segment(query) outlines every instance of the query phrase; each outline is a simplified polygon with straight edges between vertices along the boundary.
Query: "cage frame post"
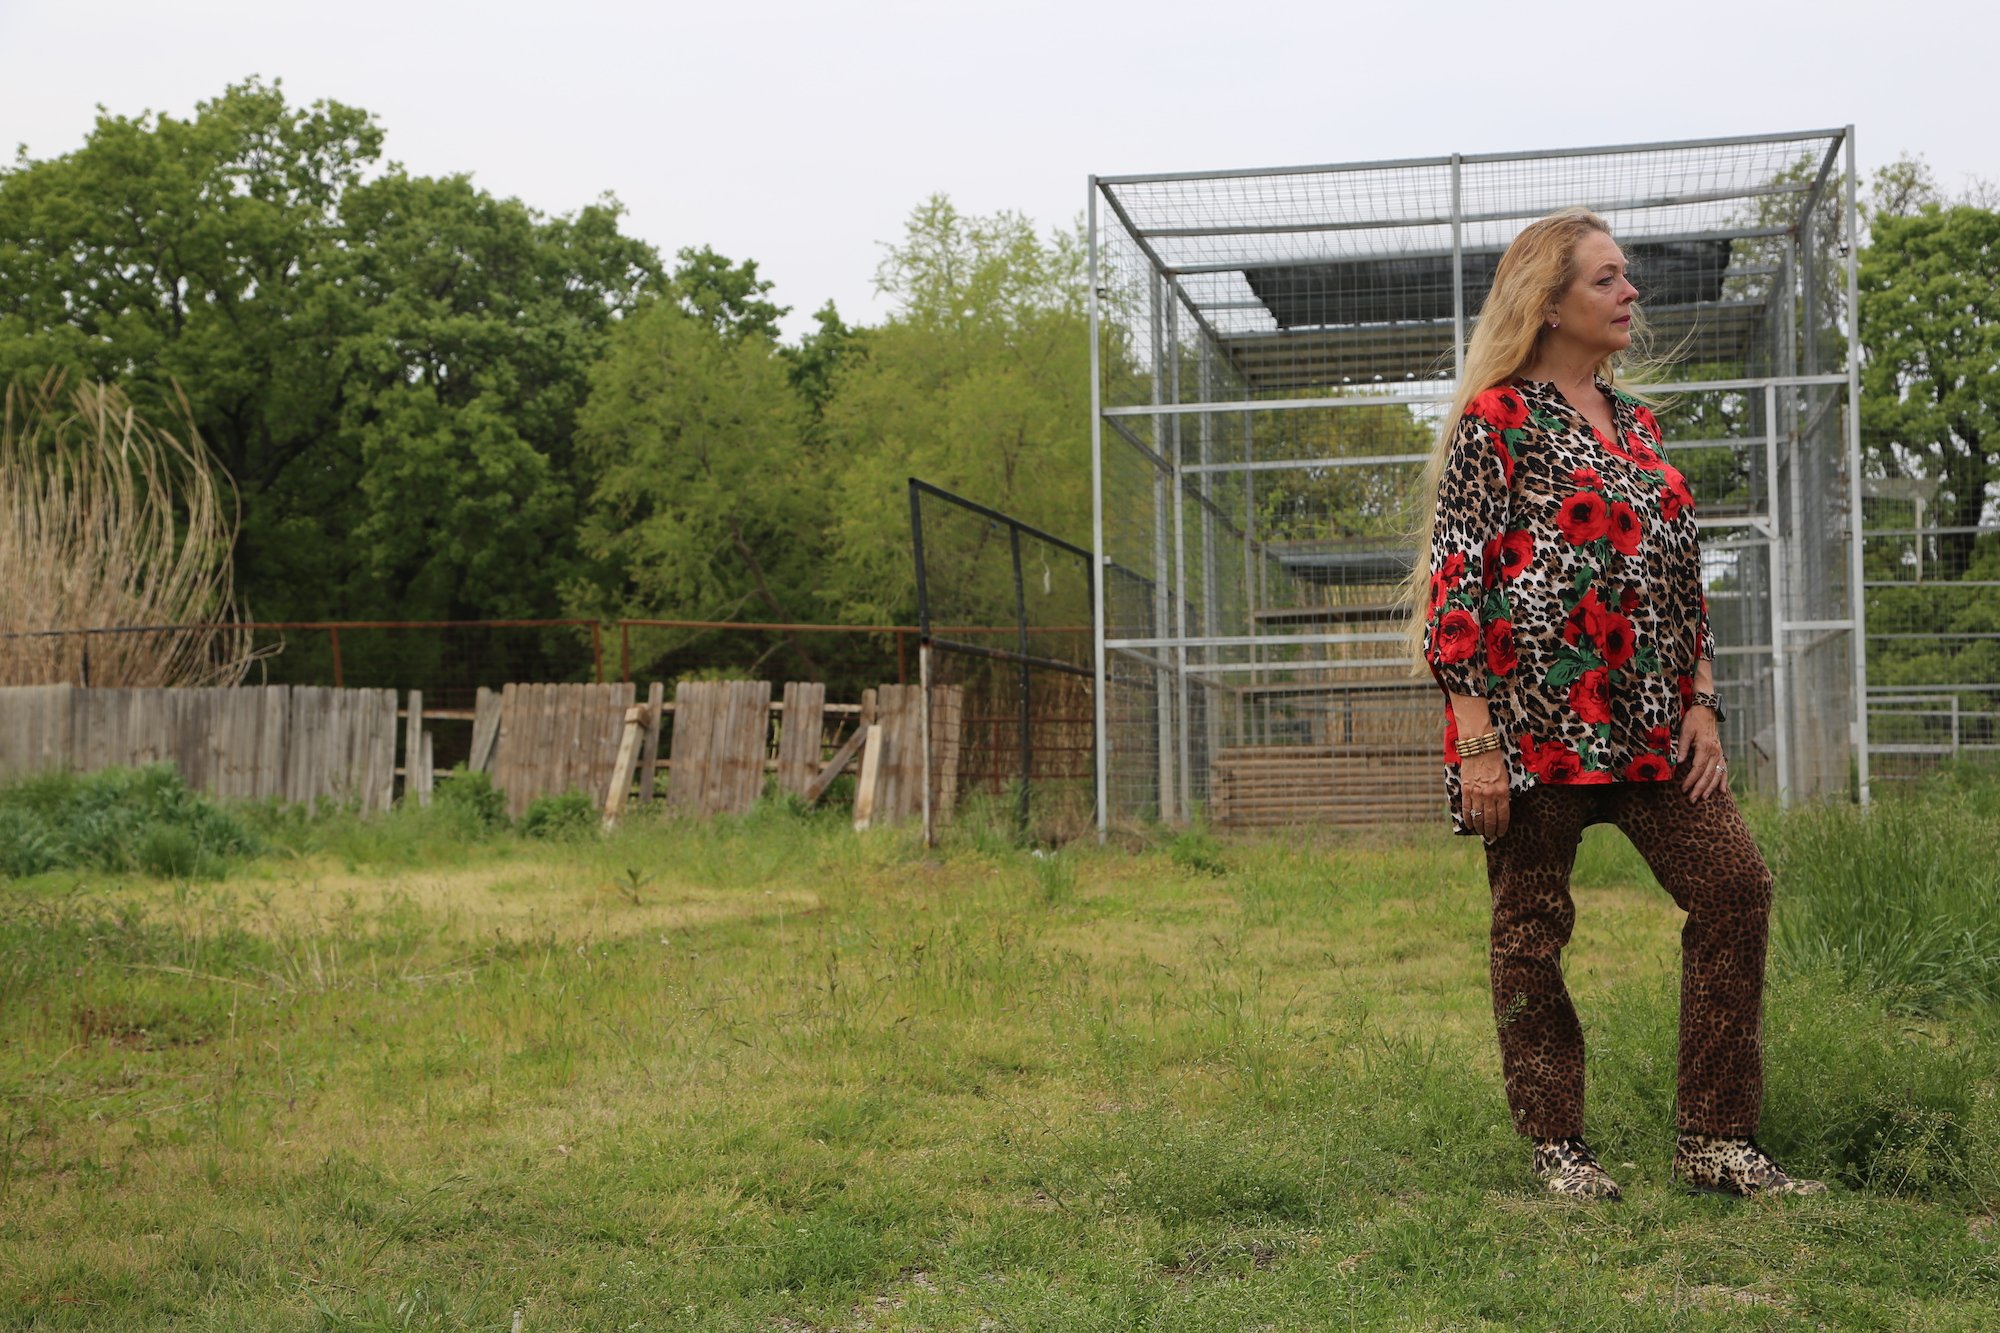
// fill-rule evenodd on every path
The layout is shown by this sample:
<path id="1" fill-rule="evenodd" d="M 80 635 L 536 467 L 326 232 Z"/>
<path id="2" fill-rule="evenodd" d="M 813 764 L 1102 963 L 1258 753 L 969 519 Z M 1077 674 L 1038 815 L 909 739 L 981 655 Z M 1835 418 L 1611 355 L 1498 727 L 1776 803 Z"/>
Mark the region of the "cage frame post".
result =
<path id="1" fill-rule="evenodd" d="M 1844 221 L 1848 230 L 1844 244 L 1849 330 L 1846 341 L 1847 417 L 1850 532 L 1850 614 L 1853 624 L 1854 723 L 1858 804 L 1866 809 L 1871 803 L 1871 774 L 1867 700 L 1868 684 L 1862 497 L 1863 458 L 1860 429 L 1858 245 L 1856 188 L 1857 162 L 1853 124 L 1845 127 Z"/>
<path id="2" fill-rule="evenodd" d="M 1091 458 L 1092 598 L 1092 721 L 1094 816 L 1097 840 L 1103 844 L 1109 835 L 1108 706 L 1105 602 L 1103 570 L 1108 560 L 1105 543 L 1103 445 L 1103 397 L 1101 345 L 1101 278 L 1099 270 L 1099 181 L 1093 174 L 1087 181 L 1087 230 L 1086 259 L 1091 418 L 1090 427 Z"/>

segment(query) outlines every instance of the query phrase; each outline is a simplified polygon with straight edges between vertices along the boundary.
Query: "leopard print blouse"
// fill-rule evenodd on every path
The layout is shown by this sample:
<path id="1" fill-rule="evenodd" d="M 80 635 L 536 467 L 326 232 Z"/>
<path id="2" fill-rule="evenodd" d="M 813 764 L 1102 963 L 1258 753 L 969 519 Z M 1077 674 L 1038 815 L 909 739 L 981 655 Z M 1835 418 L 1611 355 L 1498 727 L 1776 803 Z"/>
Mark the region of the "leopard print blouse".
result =
<path id="1" fill-rule="evenodd" d="M 1444 751 L 1446 782 L 1455 832 L 1471 834 L 1462 814 L 1456 730 L 1448 695 L 1485 696 L 1503 745 L 1511 787 L 1670 780 L 1674 739 L 1692 689 L 1696 662 L 1713 656 L 1692 498 L 1683 475 L 1661 457 L 1659 426 L 1647 407 L 1598 378 L 1597 385 L 1612 401 L 1615 438 L 1607 439 L 1549 383 L 1519 380 L 1488 389 L 1472 400 L 1456 426 L 1438 493 L 1424 655 L 1446 697 Z"/>

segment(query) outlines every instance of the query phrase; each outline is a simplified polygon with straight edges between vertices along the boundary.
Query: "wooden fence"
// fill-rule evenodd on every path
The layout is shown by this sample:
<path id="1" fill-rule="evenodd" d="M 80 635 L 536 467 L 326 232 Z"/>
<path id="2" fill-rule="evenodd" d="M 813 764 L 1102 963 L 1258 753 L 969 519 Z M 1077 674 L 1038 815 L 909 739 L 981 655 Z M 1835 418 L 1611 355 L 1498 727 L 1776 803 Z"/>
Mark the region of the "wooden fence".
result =
<path id="1" fill-rule="evenodd" d="M 769 682 L 688 682 L 666 704 L 659 684 L 636 706 L 634 685 L 515 685 L 479 692 L 473 714 L 469 768 L 490 774 L 517 819 L 537 797 L 579 790 L 615 819 L 636 787 L 640 801 L 652 800 L 661 770 L 668 806 L 698 815 L 746 811 L 763 794 L 767 774 L 800 800 L 819 801 L 839 775 L 858 769 L 865 781 L 857 800 L 859 824 L 895 821 L 918 814 L 922 805 L 922 692 L 917 686 L 867 690 L 860 705 L 827 703 L 823 685 L 792 682 L 775 702 Z M 299 803 L 350 802 L 367 814 L 388 810 L 399 791 L 427 803 L 434 785 L 432 726 L 467 714 L 425 711 L 418 691 L 400 711 L 393 690 L 275 686 L 193 689 L 90 689 L 65 685 L 0 688 L 0 781 L 42 772 L 170 763 L 195 787 L 221 798 Z M 939 819 L 950 817 L 960 782 L 962 689 L 939 685 L 932 694 L 932 809 Z"/>
<path id="2" fill-rule="evenodd" d="M 0 780 L 54 770 L 93 771 L 108 767 L 171 763 L 190 785 L 220 798 L 282 801 L 313 806 L 324 800 L 351 801 L 368 814 L 387 810 L 393 800 L 398 712 L 395 691 L 286 686 L 155 689 L 78 688 L 65 684 L 0 688 Z"/>

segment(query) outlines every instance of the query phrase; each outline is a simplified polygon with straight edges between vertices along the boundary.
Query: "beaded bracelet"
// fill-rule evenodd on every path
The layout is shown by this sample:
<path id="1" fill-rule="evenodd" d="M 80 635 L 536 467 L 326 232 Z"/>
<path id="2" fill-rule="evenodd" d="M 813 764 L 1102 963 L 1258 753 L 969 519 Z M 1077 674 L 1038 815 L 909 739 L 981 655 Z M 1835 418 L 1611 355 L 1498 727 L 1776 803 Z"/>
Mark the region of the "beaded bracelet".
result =
<path id="1" fill-rule="evenodd" d="M 1499 751 L 1503 746 L 1497 731 L 1490 731 L 1457 743 L 1457 751 L 1461 758 Z"/>

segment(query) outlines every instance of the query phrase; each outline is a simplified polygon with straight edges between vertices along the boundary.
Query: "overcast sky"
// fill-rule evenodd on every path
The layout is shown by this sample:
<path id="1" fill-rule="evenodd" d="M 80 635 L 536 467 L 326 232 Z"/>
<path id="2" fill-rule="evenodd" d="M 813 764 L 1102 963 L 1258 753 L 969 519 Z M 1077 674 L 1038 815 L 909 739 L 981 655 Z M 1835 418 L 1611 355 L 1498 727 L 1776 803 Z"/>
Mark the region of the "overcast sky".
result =
<path id="1" fill-rule="evenodd" d="M 117 114 L 187 113 L 249 74 L 280 79 L 293 102 L 330 98 L 374 111 L 387 131 L 387 156 L 424 175 L 468 171 L 487 189 L 560 214 L 611 191 L 629 208 L 628 229 L 666 251 L 707 243 L 733 259 L 755 258 L 800 332 L 810 312 L 831 297 L 851 322 L 885 313 L 872 283 L 881 248 L 924 196 L 944 191 L 965 211 L 1022 210 L 1047 227 L 1081 213 L 1088 174 L 1333 162 L 1854 126 L 1864 176 L 1906 151 L 1925 153 L 1948 189 L 2000 173 L 1993 53 L 2000 28 L 1992 4 L 1677 0 L 1670 4 L 1282 3 L 1092 0 L 955 3 L 950 0 L 712 0 L 662 3 L 385 0 L 0 0 L 0 142 L 46 158 L 80 146 L 100 104 Z"/>

